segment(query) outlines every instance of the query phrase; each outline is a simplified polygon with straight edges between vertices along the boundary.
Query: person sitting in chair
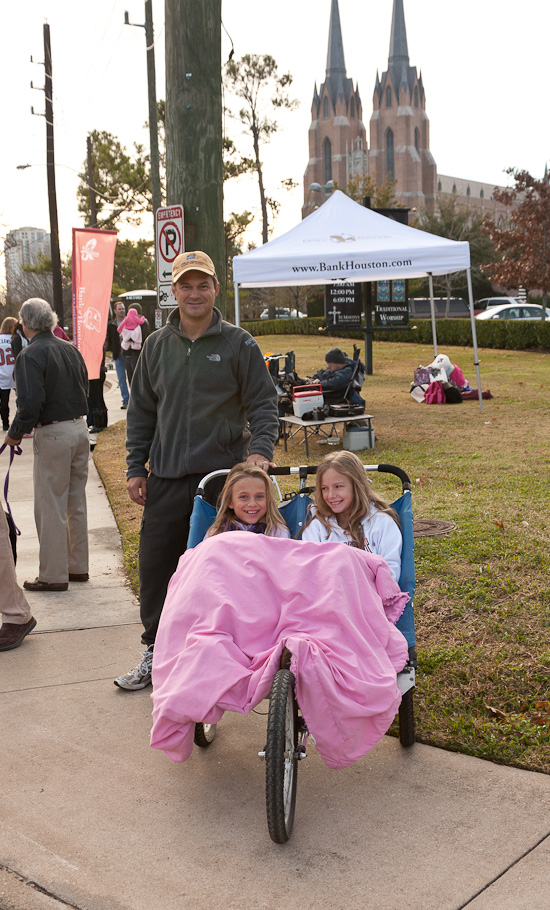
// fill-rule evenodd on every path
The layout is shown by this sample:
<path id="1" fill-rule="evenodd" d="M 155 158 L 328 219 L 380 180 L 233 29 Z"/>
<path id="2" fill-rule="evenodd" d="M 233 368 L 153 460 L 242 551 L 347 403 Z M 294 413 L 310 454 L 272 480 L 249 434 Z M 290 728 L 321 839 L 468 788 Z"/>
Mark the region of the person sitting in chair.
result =
<path id="1" fill-rule="evenodd" d="M 340 348 L 333 348 L 326 353 L 325 358 L 327 368 L 319 371 L 310 379 L 321 383 L 325 403 L 333 404 L 347 401 L 351 404 L 361 404 L 364 412 L 366 404 L 363 398 L 359 394 L 356 388 L 361 387 L 359 382 L 355 380 L 357 373 L 357 361 L 351 360 Z"/>

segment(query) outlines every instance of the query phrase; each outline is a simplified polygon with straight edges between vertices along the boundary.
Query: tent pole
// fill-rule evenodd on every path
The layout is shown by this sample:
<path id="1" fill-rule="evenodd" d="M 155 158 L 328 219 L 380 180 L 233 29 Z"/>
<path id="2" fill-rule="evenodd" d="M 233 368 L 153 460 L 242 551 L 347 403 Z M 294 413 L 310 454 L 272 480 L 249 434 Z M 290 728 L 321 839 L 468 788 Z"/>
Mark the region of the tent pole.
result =
<path id="1" fill-rule="evenodd" d="M 235 301 L 235 325 L 240 327 L 239 297 L 239 286 L 237 282 L 234 283 Z"/>
<path id="2" fill-rule="evenodd" d="M 478 393 L 478 398 L 480 406 L 480 410 L 483 410 L 483 405 L 481 383 L 477 342 L 476 328 L 474 310 L 473 293 L 471 275 L 471 270 L 469 267 L 466 272 L 468 289 L 470 314 L 474 352 L 474 364 L 476 369 Z"/>
<path id="3" fill-rule="evenodd" d="M 432 273 L 428 273 L 429 285 L 430 303 L 430 307 L 432 327 L 432 333 L 434 349 L 434 359 L 437 355 L 437 336 L 435 316 L 435 308 L 433 288 L 433 278 Z"/>

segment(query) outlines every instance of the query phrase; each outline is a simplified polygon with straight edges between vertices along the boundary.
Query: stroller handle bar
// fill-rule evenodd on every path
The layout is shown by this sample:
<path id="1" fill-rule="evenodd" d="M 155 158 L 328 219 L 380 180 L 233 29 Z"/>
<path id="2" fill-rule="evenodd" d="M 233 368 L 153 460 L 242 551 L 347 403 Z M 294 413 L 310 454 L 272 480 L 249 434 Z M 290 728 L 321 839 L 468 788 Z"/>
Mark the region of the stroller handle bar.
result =
<path id="1" fill-rule="evenodd" d="M 365 470 L 393 474 L 401 480 L 403 492 L 407 490 L 411 490 L 411 482 L 409 477 L 404 470 L 396 466 L 389 464 L 377 464 L 375 465 L 364 465 Z M 296 474 L 303 476 L 316 474 L 317 470 L 317 466 L 306 465 L 297 467 L 287 466 L 276 467 L 269 470 L 269 475 L 278 476 Z"/>
<path id="2" fill-rule="evenodd" d="M 377 464 L 373 465 L 364 465 L 365 470 L 392 474 L 401 480 L 403 492 L 411 489 L 411 482 L 409 477 L 404 470 L 396 466 L 388 464 Z M 292 474 L 296 474 L 305 479 L 306 475 L 314 475 L 317 471 L 317 466 L 305 465 L 300 466 L 280 466 L 271 468 L 267 473 L 271 476 L 288 476 Z M 221 469 L 211 472 L 203 477 L 197 491 L 197 495 L 203 496 L 205 487 L 208 482 L 215 477 L 221 476 L 229 473 L 229 469 Z"/>

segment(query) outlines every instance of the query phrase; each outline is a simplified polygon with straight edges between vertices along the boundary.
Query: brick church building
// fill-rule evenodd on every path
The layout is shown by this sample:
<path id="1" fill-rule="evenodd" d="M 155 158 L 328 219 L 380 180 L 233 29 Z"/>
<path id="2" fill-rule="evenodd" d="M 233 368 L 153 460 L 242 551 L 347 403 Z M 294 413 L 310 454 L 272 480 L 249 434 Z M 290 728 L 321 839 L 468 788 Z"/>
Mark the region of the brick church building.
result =
<path id="1" fill-rule="evenodd" d="M 426 96 L 421 74 L 410 64 L 404 13 L 404 0 L 393 0 L 393 9 L 387 69 L 380 75 L 376 74 L 370 129 L 370 147 L 368 146 L 358 85 L 346 73 L 338 0 L 332 0 L 331 8 L 325 81 L 314 89 L 311 124 L 309 130 L 309 160 L 304 176 L 304 201 L 302 217 L 306 216 L 322 203 L 331 191 L 331 181 L 344 190 L 351 177 L 369 174 L 379 186 L 388 178 L 396 181 L 395 195 L 398 203 L 410 209 L 433 208 L 437 196 L 455 196 L 461 205 L 494 217 L 498 213 L 504 216 L 507 209 L 493 200 L 494 185 L 439 174 L 430 147 L 429 120 L 426 109 Z"/>

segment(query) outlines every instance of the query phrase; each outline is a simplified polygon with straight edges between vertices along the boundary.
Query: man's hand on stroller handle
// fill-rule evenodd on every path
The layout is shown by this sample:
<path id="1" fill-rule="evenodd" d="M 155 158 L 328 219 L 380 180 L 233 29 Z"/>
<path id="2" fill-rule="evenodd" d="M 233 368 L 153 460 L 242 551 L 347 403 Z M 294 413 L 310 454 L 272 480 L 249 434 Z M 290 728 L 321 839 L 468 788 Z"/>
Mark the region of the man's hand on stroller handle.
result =
<path id="1" fill-rule="evenodd" d="M 245 463 L 257 466 L 268 473 L 269 467 L 276 467 L 275 463 L 269 461 L 265 456 L 258 454 L 250 454 L 247 459 Z"/>

